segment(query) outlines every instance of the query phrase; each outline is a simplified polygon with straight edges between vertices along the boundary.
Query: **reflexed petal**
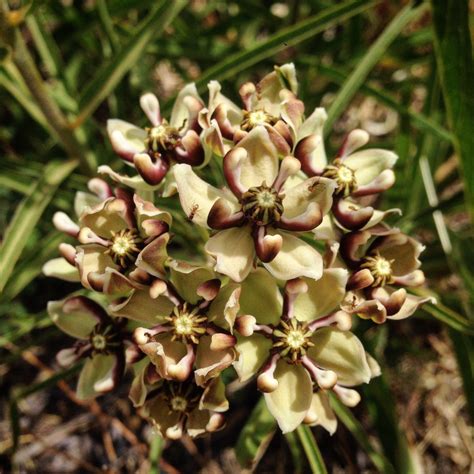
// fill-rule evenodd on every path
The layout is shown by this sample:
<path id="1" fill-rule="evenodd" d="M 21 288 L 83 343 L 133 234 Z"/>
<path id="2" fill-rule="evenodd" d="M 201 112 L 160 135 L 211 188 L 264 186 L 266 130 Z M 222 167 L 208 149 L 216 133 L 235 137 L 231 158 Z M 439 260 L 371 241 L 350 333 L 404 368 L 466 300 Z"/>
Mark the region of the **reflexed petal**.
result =
<path id="1" fill-rule="evenodd" d="M 343 164 L 354 170 L 357 183 L 360 186 L 366 185 L 379 176 L 382 171 L 393 167 L 398 158 L 396 154 L 390 151 L 381 149 L 367 149 L 354 153 L 346 158 Z"/>
<path id="2" fill-rule="evenodd" d="M 209 95 L 209 111 L 211 115 L 219 104 L 224 104 L 227 112 L 227 117 L 232 125 L 239 125 L 243 118 L 242 109 L 221 93 L 221 85 L 216 81 L 211 81 L 208 83 Z"/>
<path id="3" fill-rule="evenodd" d="M 221 371 L 230 366 L 235 359 L 236 354 L 234 349 L 216 350 L 210 350 L 211 338 L 208 336 L 204 336 L 200 338 L 197 350 L 195 364 L 196 367 L 195 374 L 196 383 L 201 386 L 205 385 L 207 381 L 219 375 Z"/>
<path id="4" fill-rule="evenodd" d="M 312 426 L 321 426 L 326 429 L 331 436 L 336 431 L 337 425 L 337 419 L 330 405 L 328 396 L 324 391 L 319 391 L 313 394 L 311 406 L 310 411 L 311 415 L 316 418 L 315 421 L 308 423 Z"/>
<path id="5" fill-rule="evenodd" d="M 228 200 L 228 194 L 221 190 L 210 185 L 197 176 L 189 165 L 185 164 L 176 164 L 173 168 L 179 194 L 181 205 L 189 219 L 200 226 L 207 227 L 207 217 L 211 208 L 216 200 L 220 198 L 224 198 Z"/>
<path id="6" fill-rule="evenodd" d="M 146 399 L 147 391 L 145 380 L 145 376 L 147 368 L 149 364 L 149 360 L 145 358 L 139 362 L 133 365 L 134 377 L 131 383 L 129 394 L 129 398 L 132 402 L 134 407 L 138 407 L 143 405 Z"/>
<path id="7" fill-rule="evenodd" d="M 87 339 L 95 326 L 100 322 L 100 318 L 105 311 L 94 302 L 84 297 L 73 297 L 58 301 L 50 301 L 47 306 L 47 310 L 52 320 L 62 331 L 71 336 L 80 339 Z"/>
<path id="8" fill-rule="evenodd" d="M 124 301 L 120 303 L 112 303 L 109 307 L 110 314 L 119 317 L 124 317 L 136 321 L 153 324 L 157 324 L 163 321 L 164 317 L 168 316 L 175 306 L 167 297 L 161 296 L 155 299 L 151 298 L 148 291 L 144 290 L 136 290 Z"/>
<path id="9" fill-rule="evenodd" d="M 129 208 L 127 204 L 124 200 L 116 198 L 109 198 L 101 204 L 101 205 L 83 213 L 80 218 L 81 226 L 90 228 L 94 233 L 103 238 L 109 238 L 112 236 L 112 232 L 117 232 L 131 227 L 128 217 Z"/>
<path id="10" fill-rule="evenodd" d="M 338 309 L 346 293 L 346 285 L 348 277 L 347 270 L 340 268 L 324 269 L 323 276 L 317 281 L 306 278 L 304 280 L 308 286 L 308 291 L 305 293 L 300 293 L 297 297 L 294 304 L 294 310 L 296 318 L 301 321 L 310 321 L 325 316 Z"/>
<path id="11" fill-rule="evenodd" d="M 94 207 L 98 205 L 102 200 L 97 196 L 93 194 L 85 192 L 78 191 L 75 195 L 74 204 L 74 208 L 76 216 L 80 217 L 82 213 L 86 210 Z"/>
<path id="12" fill-rule="evenodd" d="M 303 421 L 311 405 L 312 397 L 312 383 L 308 372 L 300 365 L 290 365 L 283 361 L 279 361 L 274 375 L 278 382 L 278 387 L 273 392 L 264 394 L 268 409 L 276 419 L 281 430 L 284 433 L 290 432 L 297 428 Z"/>
<path id="13" fill-rule="evenodd" d="M 214 272 L 209 268 L 205 266 L 195 265 L 189 264 L 183 261 L 171 260 L 169 264 L 171 271 L 171 281 L 182 298 L 186 301 L 192 304 L 195 304 L 202 298 L 197 295 L 197 288 L 204 282 L 215 278 Z"/>
<path id="14" fill-rule="evenodd" d="M 229 403 L 225 395 L 225 385 L 220 377 L 217 377 L 212 380 L 209 385 L 205 389 L 199 404 L 199 409 L 202 410 L 204 409 L 218 412 L 222 412 L 227 411 L 229 407 Z"/>
<path id="15" fill-rule="evenodd" d="M 415 313 L 416 310 L 422 305 L 426 303 L 436 304 L 436 299 L 432 297 L 419 297 L 409 294 L 407 294 L 405 301 L 399 311 L 395 314 L 386 317 L 389 319 L 397 320 L 405 319 Z"/>
<path id="16" fill-rule="evenodd" d="M 188 97 L 202 104 L 202 100 L 199 95 L 194 83 L 189 83 L 179 93 L 173 106 L 170 119 L 170 125 L 179 129 L 186 122 L 188 130 L 192 124 L 189 123 L 192 120 L 193 110 L 190 110 L 188 99 Z"/>
<path id="17" fill-rule="evenodd" d="M 250 229 L 247 225 L 239 228 L 233 228 L 220 231 L 210 238 L 206 244 L 205 248 L 207 252 L 216 258 L 215 270 L 228 276 L 236 282 L 241 282 L 247 277 L 252 267 L 255 256 L 255 252 L 253 240 L 250 234 Z"/>
<path id="18" fill-rule="evenodd" d="M 269 187 L 273 182 L 278 174 L 279 162 L 277 151 L 269 136 L 268 132 L 264 126 L 257 126 L 250 131 L 238 144 L 239 148 L 243 148 L 247 151 L 247 155 L 242 158 L 240 162 L 241 171 L 240 178 L 241 183 L 246 189 L 255 186 L 260 186 L 264 181 Z"/>
<path id="19" fill-rule="evenodd" d="M 159 395 L 146 402 L 144 406 L 144 415 L 150 418 L 153 423 L 163 436 L 166 436 L 166 431 L 177 424 L 180 416 L 180 412 L 171 411 L 164 395 L 160 393 Z"/>
<path id="20" fill-rule="evenodd" d="M 316 345 L 308 350 L 308 354 L 315 362 L 319 367 L 329 370 L 333 370 L 338 376 L 338 383 L 347 386 L 352 386 L 369 382 L 371 377 L 371 371 L 366 358 L 366 353 L 362 344 L 356 336 L 348 331 L 340 331 L 333 328 L 330 327 L 317 330 L 312 337 L 312 342 Z"/>
<path id="21" fill-rule="evenodd" d="M 274 277 L 279 280 L 287 280 L 303 276 L 310 278 L 317 279 L 321 277 L 323 269 L 323 263 L 321 255 L 307 243 L 300 239 L 290 234 L 283 232 L 277 232 L 282 236 L 283 242 L 281 250 L 278 254 L 271 262 L 263 264 Z"/>
<path id="22" fill-rule="evenodd" d="M 107 175 L 113 180 L 130 188 L 137 190 L 149 191 L 153 191 L 159 188 L 162 183 L 160 183 L 157 185 L 151 185 L 145 182 L 140 175 L 131 176 L 119 174 L 112 170 L 109 166 L 105 165 L 101 165 L 98 169 L 98 173 Z"/>
<path id="23" fill-rule="evenodd" d="M 133 154 L 143 151 L 145 147 L 144 142 L 147 136 L 146 131 L 132 124 L 122 120 L 116 119 L 109 119 L 107 122 L 107 132 L 113 148 L 116 153 L 120 155 Z"/>
<path id="24" fill-rule="evenodd" d="M 186 432 L 192 437 L 196 437 L 201 435 L 205 433 L 207 425 L 210 419 L 210 415 L 209 411 L 196 408 L 189 414 L 186 426 Z"/>
<path id="25" fill-rule="evenodd" d="M 378 210 L 376 209 L 373 214 L 369 221 L 361 230 L 365 230 L 370 228 L 373 227 L 378 224 L 387 217 L 391 215 L 399 215 L 399 217 L 402 213 L 401 210 L 397 208 L 392 208 L 394 209 L 389 209 L 385 211 Z"/>
<path id="26" fill-rule="evenodd" d="M 52 277 L 72 282 L 76 282 L 80 281 L 80 278 L 78 270 L 75 266 L 71 265 L 67 260 L 61 257 L 49 260 L 42 266 L 42 271 L 45 276 Z"/>
<path id="27" fill-rule="evenodd" d="M 377 246 L 377 249 L 382 256 L 389 260 L 393 260 L 392 267 L 393 276 L 402 276 L 410 273 L 420 267 L 421 263 L 418 257 L 425 248 L 422 244 L 402 233 L 397 233 L 383 237 L 381 245 Z"/>
<path id="28" fill-rule="evenodd" d="M 151 219 L 155 220 L 159 220 L 171 225 L 172 218 L 169 212 L 161 210 L 155 206 L 152 202 L 143 200 L 139 195 L 135 194 L 133 198 L 136 210 L 135 210 L 137 221 L 138 226 L 142 226 L 143 222 Z"/>
<path id="29" fill-rule="evenodd" d="M 258 268 L 253 272 L 251 272 L 241 285 L 240 306 L 240 314 L 253 315 L 259 324 L 278 324 L 282 310 L 282 297 L 277 285 L 276 280 L 264 268 Z"/>
<path id="30" fill-rule="evenodd" d="M 77 386 L 77 395 L 79 399 L 85 400 L 90 399 L 114 389 L 119 377 L 123 372 L 123 366 L 118 368 L 118 357 L 114 355 L 104 355 L 98 354 L 87 360 L 80 374 Z"/>
<path id="31" fill-rule="evenodd" d="M 253 335 L 246 337 L 237 336 L 237 343 L 235 347 L 239 355 L 238 359 L 234 363 L 234 367 L 239 377 L 240 381 L 244 382 L 254 376 L 262 366 L 270 354 L 270 351 L 272 347 L 272 341 L 260 334 L 254 333 Z"/>
<path id="32" fill-rule="evenodd" d="M 212 302 L 208 311 L 208 319 L 218 325 L 228 330 L 233 331 L 234 323 L 240 308 L 239 297 L 241 292 L 240 285 L 233 283 L 229 283 L 222 288 L 221 288 L 216 298 Z"/>
<path id="33" fill-rule="evenodd" d="M 107 268 L 117 269 L 118 267 L 109 255 L 104 253 L 106 248 L 102 246 L 93 244 L 86 245 L 77 247 L 76 261 L 81 279 L 82 284 L 87 288 L 91 288 L 87 277 L 91 273 L 97 273 L 101 274 L 105 272 Z"/>
<path id="34" fill-rule="evenodd" d="M 165 268 L 165 264 L 168 259 L 167 246 L 170 237 L 168 233 L 165 233 L 156 238 L 145 247 L 138 255 L 135 263 L 137 267 L 156 277 L 162 277 L 166 274 Z"/>
<path id="35" fill-rule="evenodd" d="M 306 180 L 292 188 L 285 188 L 285 198 L 283 199 L 284 213 L 283 215 L 288 218 L 296 217 L 304 213 L 311 202 L 317 202 L 323 215 L 328 213 L 332 204 L 332 196 L 336 185 L 334 181 L 326 178 L 318 177 L 314 177 Z"/>

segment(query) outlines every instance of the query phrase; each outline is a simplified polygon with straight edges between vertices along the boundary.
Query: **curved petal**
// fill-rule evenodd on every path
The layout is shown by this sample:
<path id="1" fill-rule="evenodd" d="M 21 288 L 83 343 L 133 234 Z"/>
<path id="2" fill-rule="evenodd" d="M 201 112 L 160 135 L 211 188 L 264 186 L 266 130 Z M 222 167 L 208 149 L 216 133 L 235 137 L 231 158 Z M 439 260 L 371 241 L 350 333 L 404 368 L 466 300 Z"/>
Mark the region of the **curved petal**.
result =
<path id="1" fill-rule="evenodd" d="M 113 148 L 116 153 L 126 159 L 130 160 L 136 152 L 137 153 L 142 152 L 145 148 L 144 142 L 147 136 L 146 131 L 128 122 L 117 119 L 109 119 L 107 122 L 107 132 Z"/>
<path id="2" fill-rule="evenodd" d="M 406 298 L 402 306 L 399 311 L 395 314 L 386 317 L 389 319 L 398 320 L 405 319 L 413 314 L 417 311 L 419 307 L 426 303 L 436 304 L 436 299 L 432 297 L 419 297 L 409 294 L 407 294 Z"/>
<path id="3" fill-rule="evenodd" d="M 264 394 L 267 406 L 270 411 L 277 421 L 279 426 L 283 433 L 291 432 L 299 426 L 303 421 L 311 405 L 312 397 L 312 384 L 311 379 L 307 371 L 300 365 L 292 365 L 288 364 L 284 361 L 279 361 L 275 371 L 274 376 L 278 381 L 278 387 L 272 392 Z"/>
<path id="4" fill-rule="evenodd" d="M 194 438 L 201 435 L 205 433 L 207 425 L 210 419 L 210 414 L 208 410 L 203 410 L 195 409 L 189 414 L 186 426 L 186 431 L 188 435 Z"/>
<path id="5" fill-rule="evenodd" d="M 150 362 L 147 358 L 145 358 L 133 365 L 134 377 L 130 385 L 129 398 L 132 402 L 134 407 L 139 407 L 144 405 L 146 399 L 147 391 L 145 380 L 145 377 L 148 366 Z"/>
<path id="6" fill-rule="evenodd" d="M 183 127 L 183 123 L 187 122 L 187 127 L 188 129 L 193 125 L 189 123 L 193 118 L 194 112 L 189 104 L 189 98 L 194 99 L 193 102 L 202 104 L 202 100 L 194 83 L 189 83 L 180 91 L 174 103 L 170 118 L 170 126 L 178 128 Z M 197 119 L 197 112 L 196 117 Z"/>
<path id="7" fill-rule="evenodd" d="M 218 412 L 222 412 L 227 411 L 229 407 L 229 403 L 225 395 L 225 385 L 221 377 L 218 377 L 213 379 L 205 389 L 200 401 L 199 405 L 199 409 L 203 410 L 204 409 L 213 411 Z"/>
<path id="8" fill-rule="evenodd" d="M 155 397 L 145 403 L 143 412 L 145 416 L 149 418 L 155 426 L 160 432 L 163 437 L 167 437 L 167 430 L 174 427 L 178 424 L 181 414 L 180 412 L 170 410 L 170 408 L 164 394 L 160 393 Z"/>
<path id="9" fill-rule="evenodd" d="M 76 216 L 80 217 L 85 210 L 92 208 L 98 205 L 102 200 L 97 196 L 91 193 L 83 192 L 79 191 L 75 193 L 74 204 L 74 208 Z"/>
<path id="10" fill-rule="evenodd" d="M 379 176 L 385 169 L 389 169 L 393 167 L 398 158 L 396 154 L 390 151 L 382 149 L 368 149 L 356 152 L 344 159 L 344 164 L 350 168 L 355 172 L 355 177 L 358 185 L 363 186 L 371 182 Z"/>
<path id="11" fill-rule="evenodd" d="M 269 186 L 273 183 L 278 174 L 279 162 L 277 151 L 269 136 L 268 132 L 264 126 L 257 126 L 250 131 L 238 144 L 238 148 L 243 148 L 247 151 L 247 155 L 242 157 L 240 161 L 240 181 L 245 188 L 249 188 L 255 186 L 260 186 L 264 181 Z"/>
<path id="12" fill-rule="evenodd" d="M 72 297 L 64 300 L 48 302 L 47 309 L 48 313 L 52 320 L 62 331 L 71 336 L 80 339 L 87 339 L 94 328 L 99 322 L 105 311 L 91 300 L 84 297 Z"/>
<path id="13" fill-rule="evenodd" d="M 107 268 L 117 269 L 118 267 L 109 255 L 105 253 L 106 248 L 100 245 L 91 244 L 77 247 L 76 262 L 79 272 L 82 284 L 87 288 L 90 288 L 88 277 L 90 273 L 96 273 L 103 274 Z"/>
<path id="14" fill-rule="evenodd" d="M 380 254 L 380 255 L 389 260 L 393 260 L 392 265 L 392 271 L 394 276 L 404 276 L 414 271 L 422 265 L 418 257 L 425 248 L 421 243 L 410 237 L 402 233 L 396 233 L 382 238 L 381 244 L 375 247 Z"/>
<path id="15" fill-rule="evenodd" d="M 77 268 L 69 263 L 65 258 L 60 257 L 60 258 L 51 259 L 44 264 L 42 268 L 42 273 L 48 277 L 52 277 L 71 282 L 79 282 L 80 278 L 79 273 Z"/>
<path id="16" fill-rule="evenodd" d="M 355 335 L 348 331 L 340 331 L 330 327 L 326 327 L 316 331 L 312 337 L 313 346 L 308 350 L 308 354 L 315 363 L 322 368 L 336 372 L 339 384 L 347 386 L 352 386 L 369 382 L 371 378 L 371 371 L 369 366 L 364 348 L 361 342 Z"/>
<path id="17" fill-rule="evenodd" d="M 275 279 L 264 268 L 257 268 L 253 273 L 252 271 L 241 284 L 240 305 L 240 314 L 251 315 L 255 317 L 258 323 L 263 324 L 278 324 L 282 311 L 282 297 Z"/>
<path id="18" fill-rule="evenodd" d="M 83 212 L 80 218 L 81 226 L 90 228 L 94 233 L 103 238 L 109 238 L 112 236 L 112 232 L 117 232 L 131 227 L 128 215 L 129 211 L 129 206 L 125 200 L 116 198 L 109 198 L 99 205 Z"/>
<path id="19" fill-rule="evenodd" d="M 176 182 L 180 200 L 183 210 L 191 221 L 203 227 L 207 227 L 207 219 L 209 212 L 215 201 L 220 198 L 226 199 L 230 204 L 236 206 L 236 202 L 229 201 L 229 195 L 223 191 L 210 185 L 197 176 L 189 165 L 185 164 L 178 164 L 173 167 L 174 175 Z"/>
<path id="20" fill-rule="evenodd" d="M 211 337 L 207 336 L 202 336 L 199 341 L 199 344 L 197 348 L 195 364 L 196 368 L 195 372 L 195 379 L 197 385 L 203 386 L 211 379 L 218 376 L 223 370 L 231 365 L 235 359 L 236 354 L 234 349 L 232 348 L 221 350 L 213 350 L 210 348 L 211 344 Z"/>
<path id="21" fill-rule="evenodd" d="M 256 374 L 269 356 L 272 346 L 272 341 L 264 336 L 257 333 L 254 333 L 253 335 L 246 337 L 237 336 L 237 341 L 235 348 L 239 355 L 238 359 L 234 362 L 234 367 L 238 375 L 241 382 L 245 382 Z"/>
<path id="22" fill-rule="evenodd" d="M 156 185 L 151 185 L 144 181 L 140 175 L 131 176 L 120 174 L 116 172 L 106 165 L 101 165 L 98 169 L 98 174 L 104 174 L 108 176 L 114 181 L 136 190 L 151 191 L 157 190 L 161 185 L 163 183 L 159 183 Z"/>
<path id="23" fill-rule="evenodd" d="M 253 240 L 250 234 L 250 230 L 248 226 L 244 226 L 239 228 L 233 228 L 220 231 L 210 238 L 205 246 L 205 250 L 211 255 L 216 258 L 215 270 L 218 272 L 228 276 L 236 282 L 241 282 L 246 278 L 252 268 L 255 256 L 255 252 Z"/>
<path id="24" fill-rule="evenodd" d="M 284 211 L 283 215 L 288 218 L 296 217 L 304 213 L 310 203 L 315 202 L 318 204 L 322 214 L 326 215 L 331 208 L 333 202 L 332 198 L 336 185 L 335 181 L 321 177 L 314 177 L 306 180 L 292 188 L 285 188 L 285 196 L 283 200 Z"/>
<path id="25" fill-rule="evenodd" d="M 201 265 L 193 265 L 183 261 L 171 260 L 169 263 L 169 267 L 171 271 L 171 281 L 181 297 L 187 302 L 195 305 L 201 298 L 197 293 L 198 287 L 203 283 L 214 278 L 215 278 L 215 273 L 208 267 Z"/>
<path id="26" fill-rule="evenodd" d="M 113 303 L 109 305 L 110 314 L 119 317 L 124 317 L 136 321 L 152 324 L 156 324 L 163 322 L 164 318 L 170 314 L 174 307 L 174 304 L 167 297 L 161 296 L 155 299 L 151 298 L 147 290 L 135 290 L 125 301 L 117 303 Z"/>
<path id="27" fill-rule="evenodd" d="M 98 354 L 87 360 L 80 374 L 77 386 L 77 395 L 79 399 L 85 400 L 93 398 L 114 389 L 123 373 L 124 367 L 123 360 L 121 363 L 119 355 L 106 355 Z"/>
<path id="28" fill-rule="evenodd" d="M 337 429 L 337 419 L 330 405 L 328 396 L 324 391 L 319 391 L 313 394 L 311 406 L 309 411 L 312 419 L 309 424 L 312 426 L 321 426 L 328 431 L 331 436 Z"/>
<path id="29" fill-rule="evenodd" d="M 274 277 L 279 280 L 287 280 L 299 277 L 306 277 L 314 279 L 318 279 L 322 276 L 323 268 L 323 261 L 321 255 L 307 243 L 300 239 L 290 234 L 283 232 L 278 232 L 282 238 L 282 248 L 275 258 L 270 262 L 263 264 Z"/>
<path id="30" fill-rule="evenodd" d="M 230 121 L 231 125 L 235 126 L 240 124 L 243 118 L 242 109 L 229 99 L 221 93 L 221 86 L 218 81 L 213 80 L 208 83 L 209 97 L 209 106 L 208 104 L 209 113 L 212 114 L 217 107 L 222 104 L 225 106 L 226 114 L 227 119 Z"/>
<path id="31" fill-rule="evenodd" d="M 294 303 L 294 313 L 296 318 L 301 321 L 311 321 L 327 315 L 337 309 L 346 294 L 346 286 L 348 278 L 348 270 L 341 268 L 325 269 L 322 276 L 319 280 L 304 279 L 308 287 L 308 291 L 298 295 Z"/>
<path id="32" fill-rule="evenodd" d="M 221 288 L 216 298 L 211 303 L 208 312 L 208 319 L 218 325 L 229 330 L 232 334 L 233 331 L 234 323 L 240 308 L 240 298 L 241 290 L 240 285 L 233 283 L 229 283 L 222 288 Z"/>
<path id="33" fill-rule="evenodd" d="M 167 246 L 170 236 L 167 232 L 156 238 L 145 247 L 142 250 L 138 255 L 135 262 L 136 267 L 141 269 L 153 276 L 162 277 L 166 274 L 165 265 L 168 259 Z"/>

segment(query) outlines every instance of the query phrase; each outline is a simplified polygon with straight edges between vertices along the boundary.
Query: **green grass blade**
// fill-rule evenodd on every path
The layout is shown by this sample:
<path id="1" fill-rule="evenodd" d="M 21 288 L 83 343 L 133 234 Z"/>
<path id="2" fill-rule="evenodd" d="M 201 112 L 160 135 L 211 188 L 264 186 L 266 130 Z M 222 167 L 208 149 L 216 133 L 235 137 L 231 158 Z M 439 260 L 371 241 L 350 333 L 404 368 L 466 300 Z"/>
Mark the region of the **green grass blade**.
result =
<path id="1" fill-rule="evenodd" d="M 374 6 L 378 1 L 356 0 L 352 0 L 326 9 L 319 14 L 311 17 L 287 28 L 281 30 L 267 39 L 259 42 L 249 49 L 231 55 L 219 63 L 205 71 L 196 82 L 197 86 L 201 90 L 205 87 L 208 81 L 212 79 L 220 80 L 228 78 L 290 46 L 297 44 L 323 31 L 334 24 L 342 22 Z"/>
<path id="2" fill-rule="evenodd" d="M 86 87 L 82 96 L 79 102 L 79 108 L 80 112 L 73 126 L 78 126 L 93 113 L 100 104 L 115 88 L 127 72 L 131 69 L 144 53 L 147 45 L 151 40 L 161 34 L 164 30 L 173 20 L 186 4 L 187 0 L 176 0 L 172 2 L 162 0 L 159 4 L 138 27 L 137 31 L 124 46 L 122 50 L 109 62 L 99 69 L 96 75 Z"/>
<path id="3" fill-rule="evenodd" d="M 296 430 L 306 455 L 309 464 L 312 472 L 316 474 L 327 474 L 327 470 L 325 465 L 320 451 L 310 427 L 305 425 L 300 425 Z"/>
<path id="4" fill-rule="evenodd" d="M 474 151 L 474 80 L 474 67 L 469 26 L 469 0 L 432 0 L 433 19 L 435 36 L 434 40 L 438 72 L 440 78 L 449 124 L 455 136 L 454 145 L 462 166 L 468 212 L 474 219 L 474 161 L 472 156 Z"/>
<path id="5" fill-rule="evenodd" d="M 41 215 L 52 198 L 57 188 L 61 183 L 77 166 L 77 161 L 74 160 L 66 162 L 53 161 L 46 166 L 42 177 L 34 186 L 30 195 L 26 197 L 18 207 L 5 233 L 3 242 L 0 248 L 0 292 L 2 291 L 14 269 L 16 263 L 21 254 L 29 236 L 41 217 Z"/>
<path id="6" fill-rule="evenodd" d="M 347 407 L 340 402 L 339 399 L 331 394 L 331 405 L 338 418 L 352 434 L 356 440 L 369 457 L 378 471 L 384 474 L 395 474 L 396 472 L 393 466 L 386 457 L 373 447 L 368 435 L 365 431 L 361 424 Z"/>
<path id="7" fill-rule="evenodd" d="M 150 469 L 149 474 L 160 474 L 160 460 L 162 451 L 164 447 L 164 439 L 160 435 L 156 434 L 152 438 L 150 445 L 149 462 L 150 460 Z"/>
<path id="8" fill-rule="evenodd" d="M 410 4 L 400 11 L 373 44 L 361 60 L 359 61 L 357 66 L 347 79 L 334 100 L 328 110 L 328 117 L 325 126 L 325 132 L 330 131 L 334 123 L 339 117 L 367 78 L 370 72 L 386 52 L 389 45 L 395 40 L 402 30 L 407 24 L 415 19 L 426 10 L 426 4 L 415 8 Z"/>
<path id="9" fill-rule="evenodd" d="M 275 420 L 268 410 L 263 395 L 254 408 L 250 416 L 242 430 L 235 446 L 236 455 L 238 460 L 242 467 L 250 469 L 256 466 L 267 448 L 277 429 L 277 425 Z"/>

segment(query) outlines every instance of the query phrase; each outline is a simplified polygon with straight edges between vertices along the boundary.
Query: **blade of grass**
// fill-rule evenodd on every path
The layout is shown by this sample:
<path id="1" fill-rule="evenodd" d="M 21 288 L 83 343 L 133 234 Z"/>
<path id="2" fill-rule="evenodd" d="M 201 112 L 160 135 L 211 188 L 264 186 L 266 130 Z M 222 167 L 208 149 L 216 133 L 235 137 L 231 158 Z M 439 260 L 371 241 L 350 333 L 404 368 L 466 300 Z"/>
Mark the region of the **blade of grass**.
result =
<path id="1" fill-rule="evenodd" d="M 305 425 L 300 425 L 296 430 L 299 438 L 303 447 L 309 464 L 312 472 L 316 474 L 327 474 L 327 470 L 325 465 L 320 451 L 310 427 Z"/>
<path id="2" fill-rule="evenodd" d="M 238 460 L 242 467 L 250 469 L 254 469 L 265 452 L 273 437 L 277 428 L 276 422 L 274 418 L 268 410 L 263 395 L 257 403 L 245 425 L 240 433 L 239 437 L 235 446 L 236 455 Z"/>
<path id="3" fill-rule="evenodd" d="M 449 124 L 455 136 L 454 146 L 460 160 L 465 187 L 467 209 L 474 220 L 474 162 L 472 158 L 474 147 L 474 86 L 474 66 L 469 25 L 469 2 L 465 0 L 431 0 L 433 15 L 435 53 Z"/>
<path id="4" fill-rule="evenodd" d="M 406 25 L 421 15 L 426 9 L 426 5 L 415 7 L 410 4 L 403 8 L 394 18 L 372 45 L 342 86 L 328 110 L 328 117 L 325 124 L 325 132 L 328 133 L 331 129 L 334 123 L 340 116 L 366 79 L 371 71 L 380 60 L 385 53 L 388 47 L 397 37 Z"/>
<path id="5" fill-rule="evenodd" d="M 83 123 L 96 109 L 100 104 L 115 88 L 125 75 L 134 65 L 144 53 L 146 46 L 150 41 L 160 35 L 184 7 L 188 1 L 184 0 L 176 0 L 172 2 L 162 0 L 139 26 L 136 33 L 129 40 L 122 49 L 112 60 L 101 67 L 95 76 L 85 88 L 84 92 L 79 101 L 79 107 L 80 113 L 74 122 L 73 127 L 77 127 Z"/>
<path id="6" fill-rule="evenodd" d="M 162 451 L 164 447 L 164 439 L 159 435 L 154 435 L 150 443 L 150 454 L 149 452 L 150 467 L 149 474 L 160 474 L 160 460 Z"/>
<path id="7" fill-rule="evenodd" d="M 438 303 L 435 305 L 429 303 L 424 305 L 420 310 L 429 314 L 445 324 L 451 328 L 462 333 L 469 335 L 474 335 L 474 327 L 472 323 L 453 310 L 442 304 L 438 298 Z"/>
<path id="8" fill-rule="evenodd" d="M 311 17 L 294 25 L 284 29 L 264 40 L 256 43 L 253 47 L 247 50 L 233 54 L 204 72 L 196 82 L 197 87 L 201 90 L 206 86 L 208 81 L 212 79 L 219 80 L 226 79 L 290 46 L 295 45 L 323 31 L 334 24 L 342 22 L 374 6 L 379 0 L 370 1 L 364 0 L 352 0 L 326 9 L 319 14 Z"/>
<path id="9" fill-rule="evenodd" d="M 46 207 L 52 198 L 56 190 L 61 183 L 78 165 L 78 161 L 72 160 L 67 162 L 53 161 L 46 166 L 42 177 L 34 186 L 30 195 L 25 198 L 16 210 L 12 220 L 7 228 L 2 245 L 0 248 L 0 292 L 3 290 L 27 241 L 28 237 L 36 225 Z"/>
<path id="10" fill-rule="evenodd" d="M 331 405 L 338 418 L 352 434 L 361 447 L 362 447 L 369 457 L 378 471 L 384 474 L 395 474 L 396 472 L 393 466 L 386 457 L 374 448 L 367 434 L 362 426 L 349 409 L 339 401 L 339 399 L 331 394 Z"/>

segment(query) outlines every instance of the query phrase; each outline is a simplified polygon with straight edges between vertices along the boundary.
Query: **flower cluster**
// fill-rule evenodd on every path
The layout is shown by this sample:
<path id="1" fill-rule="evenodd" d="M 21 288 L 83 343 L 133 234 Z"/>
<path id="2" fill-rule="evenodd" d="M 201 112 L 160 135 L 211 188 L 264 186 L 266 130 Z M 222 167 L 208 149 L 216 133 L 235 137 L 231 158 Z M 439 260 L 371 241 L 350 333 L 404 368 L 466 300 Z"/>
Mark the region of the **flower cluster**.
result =
<path id="1" fill-rule="evenodd" d="M 222 95 L 219 83 L 211 81 L 207 106 L 191 83 L 177 97 L 169 122 L 161 116 L 158 99 L 148 92 L 139 101 L 151 125 L 144 129 L 118 119 L 109 120 L 107 128 L 113 150 L 137 173 L 131 176 L 118 173 L 104 165 L 98 170 L 108 181 L 96 177 L 89 182 L 89 191 L 76 194 L 74 219 L 59 211 L 54 217 L 54 225 L 68 236 L 68 243 L 60 244 L 61 257 L 45 263 L 44 274 L 80 283 L 84 287 L 64 300 L 49 302 L 48 311 L 59 328 L 78 340 L 73 347 L 59 352 L 57 361 L 64 366 L 85 357 L 77 389 L 79 397 L 90 398 L 115 389 L 128 369 L 133 375 L 128 397 L 165 437 L 176 439 L 186 433 L 194 437 L 223 428 L 228 405 L 225 383 L 236 377 L 243 383 L 253 379 L 283 432 L 293 431 L 299 424 L 321 425 L 333 434 L 337 422 L 330 405 L 330 392 L 350 408 L 358 403 L 361 395 L 353 388 L 380 374 L 380 368 L 351 329 L 358 318 L 371 319 L 376 323 L 405 318 L 430 299 L 414 296 L 406 290 L 425 281 L 418 258 L 424 246 L 384 221 L 398 209 L 380 211 L 373 207 L 380 194 L 394 184 L 395 153 L 366 146 L 370 136 L 360 129 L 350 132 L 332 161 L 325 153 L 323 134 L 326 113 L 321 107 L 306 116 L 303 102 L 298 97 L 294 65 L 285 63 L 258 82 L 240 86 L 241 107 Z M 207 236 L 201 256 L 197 247 L 189 261 L 173 255 L 172 232 L 177 213 L 172 203 L 177 198 L 195 234 Z M 209 184 L 206 165 L 212 160 L 213 177 L 224 177 L 220 187 Z M 162 208 L 155 207 L 154 199 L 159 195 Z"/>

